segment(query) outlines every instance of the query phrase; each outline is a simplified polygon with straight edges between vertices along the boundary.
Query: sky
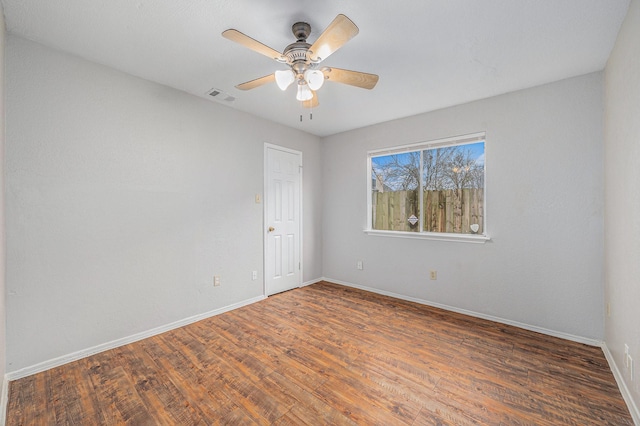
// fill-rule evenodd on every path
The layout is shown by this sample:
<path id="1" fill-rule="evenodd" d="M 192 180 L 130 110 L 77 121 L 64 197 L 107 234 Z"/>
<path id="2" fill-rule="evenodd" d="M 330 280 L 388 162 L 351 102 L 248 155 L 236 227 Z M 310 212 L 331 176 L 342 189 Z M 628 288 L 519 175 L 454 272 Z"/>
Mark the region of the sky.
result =
<path id="1" fill-rule="evenodd" d="M 484 142 L 479 142 L 460 146 L 464 148 L 469 149 L 472 153 L 472 157 L 476 159 L 476 163 L 477 162 L 481 164 L 484 164 L 485 152 Z"/>
<path id="2" fill-rule="evenodd" d="M 394 173 L 388 173 L 383 171 L 393 160 L 395 164 L 406 165 L 413 163 L 415 167 L 418 167 L 419 157 L 414 154 L 421 151 L 419 147 L 416 151 L 403 152 L 396 154 L 389 154 L 376 157 L 371 156 L 371 177 L 378 176 L 378 178 L 382 178 L 386 187 L 392 190 L 399 190 L 403 188 L 411 188 L 420 184 L 406 171 L 393 167 L 386 171 L 394 170 L 398 171 L 402 170 L 400 174 Z M 455 151 L 470 152 L 471 159 L 475 160 L 476 164 L 484 168 L 485 160 L 485 141 L 467 144 L 453 145 Z M 432 150 L 445 147 L 433 147 Z"/>
<path id="3" fill-rule="evenodd" d="M 468 144 L 460 145 L 456 147 L 462 150 L 467 150 L 471 151 L 472 158 L 475 158 L 478 164 L 484 164 L 485 160 L 485 141 Z M 386 156 L 374 157 L 371 158 L 373 167 L 386 165 L 391 159 L 392 155 L 384 155 Z M 401 154 L 396 154 L 401 162 L 405 158 L 407 163 L 409 156 L 405 153 Z"/>

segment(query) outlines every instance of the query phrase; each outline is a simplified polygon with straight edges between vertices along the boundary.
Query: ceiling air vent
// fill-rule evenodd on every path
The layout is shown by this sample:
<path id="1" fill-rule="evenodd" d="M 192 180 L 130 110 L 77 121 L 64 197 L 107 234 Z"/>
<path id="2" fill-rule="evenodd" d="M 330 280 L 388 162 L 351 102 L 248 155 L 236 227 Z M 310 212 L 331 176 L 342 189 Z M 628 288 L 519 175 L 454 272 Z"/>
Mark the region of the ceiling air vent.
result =
<path id="1" fill-rule="evenodd" d="M 230 95 L 229 95 L 221 90 L 213 88 L 209 90 L 206 94 L 210 97 L 218 101 L 231 102 L 233 102 L 236 98 Z"/>

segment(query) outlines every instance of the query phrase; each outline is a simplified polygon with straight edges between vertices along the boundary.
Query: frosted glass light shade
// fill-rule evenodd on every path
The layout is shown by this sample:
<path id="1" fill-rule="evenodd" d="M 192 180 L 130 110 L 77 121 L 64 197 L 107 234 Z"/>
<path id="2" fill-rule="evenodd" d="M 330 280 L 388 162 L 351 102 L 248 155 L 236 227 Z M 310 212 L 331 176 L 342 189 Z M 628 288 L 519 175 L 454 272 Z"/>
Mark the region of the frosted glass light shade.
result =
<path id="1" fill-rule="evenodd" d="M 292 70 L 279 70 L 275 72 L 275 79 L 278 86 L 283 91 L 287 89 L 295 80 L 295 76 Z"/>
<path id="2" fill-rule="evenodd" d="M 306 84 L 299 84 L 298 87 L 298 91 L 296 97 L 297 101 L 305 101 L 309 100 L 313 98 L 313 95 L 308 85 Z"/>
<path id="3" fill-rule="evenodd" d="M 308 85 L 311 90 L 317 90 L 321 88 L 324 82 L 325 78 L 323 73 L 319 70 L 307 70 L 304 74 L 304 78 Z"/>

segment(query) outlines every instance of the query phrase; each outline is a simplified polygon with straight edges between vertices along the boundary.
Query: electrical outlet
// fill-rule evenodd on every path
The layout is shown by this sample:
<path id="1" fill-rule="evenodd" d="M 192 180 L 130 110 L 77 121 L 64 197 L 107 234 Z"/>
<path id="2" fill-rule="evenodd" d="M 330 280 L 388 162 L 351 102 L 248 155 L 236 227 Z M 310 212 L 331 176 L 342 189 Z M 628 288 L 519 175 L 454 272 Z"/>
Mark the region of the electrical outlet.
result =
<path id="1" fill-rule="evenodd" d="M 257 278 L 257 271 L 252 271 L 252 280 L 256 280 Z"/>
<path id="2" fill-rule="evenodd" d="M 634 379 L 634 374 L 633 357 L 632 359 L 631 355 L 628 355 L 628 360 L 630 376 L 631 381 L 635 380 Z"/>
<path id="3" fill-rule="evenodd" d="M 435 270 L 431 270 L 430 273 L 430 279 L 433 280 L 437 280 L 437 271 Z"/>
<path id="4" fill-rule="evenodd" d="M 260 204 L 261 202 L 261 194 L 255 194 L 255 202 L 256 204 Z"/>
<path id="5" fill-rule="evenodd" d="M 610 302 L 607 302 L 606 307 L 606 311 L 607 317 L 610 317 L 611 315 L 611 306 Z"/>
<path id="6" fill-rule="evenodd" d="M 363 262 L 361 261 L 357 261 L 357 265 L 356 266 L 358 270 L 363 270 Z"/>
<path id="7" fill-rule="evenodd" d="M 214 286 L 220 286 L 220 276 L 214 276 L 213 283 Z"/>

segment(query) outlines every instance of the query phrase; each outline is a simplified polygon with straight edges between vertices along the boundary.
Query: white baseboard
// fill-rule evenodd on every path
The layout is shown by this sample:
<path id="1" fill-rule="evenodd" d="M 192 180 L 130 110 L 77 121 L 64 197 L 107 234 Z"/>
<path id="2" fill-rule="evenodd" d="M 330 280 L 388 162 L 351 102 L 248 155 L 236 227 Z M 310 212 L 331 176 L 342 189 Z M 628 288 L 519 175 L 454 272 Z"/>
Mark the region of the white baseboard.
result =
<path id="1" fill-rule="evenodd" d="M 618 387 L 626 403 L 635 424 L 640 426 L 640 412 L 624 380 L 623 376 L 605 342 L 603 342 L 601 347 L 615 379 L 618 385 Z"/>
<path id="2" fill-rule="evenodd" d="M 6 375 L 3 378 L 2 386 L 0 396 L 0 426 L 4 426 L 6 422 L 6 416 L 8 400 L 8 386 L 9 380 Z"/>
<path id="3" fill-rule="evenodd" d="M 166 332 L 204 319 L 230 311 L 265 299 L 267 297 L 262 295 L 257 297 L 249 299 L 230 305 L 197 315 L 126 337 L 118 339 L 76 352 L 59 357 L 11 372 L 6 375 L 5 382 L 22 378 L 53 368 L 102 352 Z"/>
<path id="4" fill-rule="evenodd" d="M 467 310 L 408 296 L 374 288 L 325 277 L 322 280 L 375 293 L 399 299 L 434 307 L 474 317 L 513 326 L 527 330 L 536 332 L 547 335 L 593 346 L 601 346 L 602 341 L 573 335 L 523 323 Z"/>
<path id="5" fill-rule="evenodd" d="M 300 285 L 300 287 L 304 287 L 320 282 L 324 280 L 324 278 L 318 278 L 316 279 L 315 279 L 305 282 Z"/>

